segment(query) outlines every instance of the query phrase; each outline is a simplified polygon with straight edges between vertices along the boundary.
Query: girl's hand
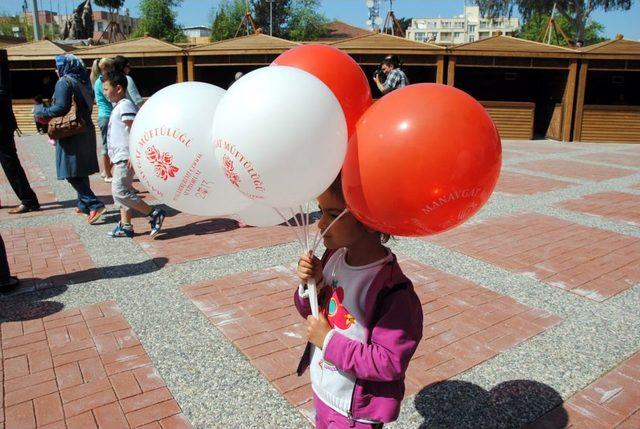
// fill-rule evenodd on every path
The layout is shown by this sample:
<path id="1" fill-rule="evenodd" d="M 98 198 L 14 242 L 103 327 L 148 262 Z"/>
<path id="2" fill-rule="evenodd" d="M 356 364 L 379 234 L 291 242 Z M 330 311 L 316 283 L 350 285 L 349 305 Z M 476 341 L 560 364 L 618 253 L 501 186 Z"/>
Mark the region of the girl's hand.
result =
<path id="1" fill-rule="evenodd" d="M 323 278 L 321 261 L 310 253 L 301 256 L 297 267 L 297 274 L 301 281 L 306 284 L 312 279 L 315 279 L 316 286 L 320 284 Z"/>
<path id="2" fill-rule="evenodd" d="M 307 331 L 308 341 L 315 345 L 318 348 L 322 349 L 326 335 L 332 330 L 327 320 L 321 312 L 317 318 L 311 315 L 307 317 L 308 325 Z"/>

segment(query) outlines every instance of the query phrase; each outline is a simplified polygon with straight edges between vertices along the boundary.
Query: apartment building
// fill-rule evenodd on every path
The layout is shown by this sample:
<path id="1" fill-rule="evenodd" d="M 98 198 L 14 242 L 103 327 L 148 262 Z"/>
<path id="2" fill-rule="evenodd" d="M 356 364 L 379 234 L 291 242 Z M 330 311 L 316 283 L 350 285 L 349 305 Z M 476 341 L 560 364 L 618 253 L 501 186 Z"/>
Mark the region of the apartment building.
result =
<path id="1" fill-rule="evenodd" d="M 406 38 L 417 41 L 435 43 L 443 46 L 472 42 L 490 37 L 497 34 L 510 35 L 520 27 L 518 18 L 499 17 L 492 20 L 482 17 L 478 6 L 465 6 L 464 14 L 451 18 L 420 18 L 412 19 L 411 26 L 407 29 Z"/>

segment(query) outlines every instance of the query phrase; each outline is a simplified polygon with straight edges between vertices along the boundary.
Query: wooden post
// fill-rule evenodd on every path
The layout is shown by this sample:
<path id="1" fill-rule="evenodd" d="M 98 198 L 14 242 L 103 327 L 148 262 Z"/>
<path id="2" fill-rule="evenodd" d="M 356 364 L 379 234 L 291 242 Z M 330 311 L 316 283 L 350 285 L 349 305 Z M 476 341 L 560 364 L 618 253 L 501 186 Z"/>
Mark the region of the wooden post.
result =
<path id="1" fill-rule="evenodd" d="M 189 56 L 187 62 L 187 80 L 189 81 L 193 81 L 195 80 L 194 73 L 194 62 L 195 58 L 193 56 Z"/>
<path id="2" fill-rule="evenodd" d="M 444 56 L 440 55 L 437 58 L 437 66 L 436 83 L 443 84 L 444 82 L 444 67 L 445 63 Z"/>
<path id="3" fill-rule="evenodd" d="M 183 56 L 178 56 L 180 57 L 176 57 L 177 77 L 177 83 L 181 83 L 184 82 L 184 65 Z"/>
<path id="4" fill-rule="evenodd" d="M 449 59 L 447 71 L 447 85 L 451 86 L 455 86 L 455 77 L 456 57 L 454 56 L 450 56 Z"/>
<path id="5" fill-rule="evenodd" d="M 578 80 L 578 85 L 576 101 L 576 107 L 573 138 L 574 141 L 580 141 L 581 139 L 584 105 L 586 90 L 588 66 L 588 60 L 583 60 L 580 66 Z"/>
<path id="6" fill-rule="evenodd" d="M 562 141 L 567 142 L 571 141 L 571 131 L 572 117 L 574 108 L 576 80 L 577 76 L 578 65 L 577 60 L 572 60 L 569 67 L 568 75 L 563 98 L 563 107 L 562 130 Z"/>

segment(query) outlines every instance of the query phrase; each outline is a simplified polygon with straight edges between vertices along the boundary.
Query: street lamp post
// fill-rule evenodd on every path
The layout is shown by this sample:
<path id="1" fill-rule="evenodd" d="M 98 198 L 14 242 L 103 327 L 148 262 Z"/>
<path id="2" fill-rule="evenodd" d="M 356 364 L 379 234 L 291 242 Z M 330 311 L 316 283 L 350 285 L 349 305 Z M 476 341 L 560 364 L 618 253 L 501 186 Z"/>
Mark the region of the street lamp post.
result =
<path id="1" fill-rule="evenodd" d="M 276 0 L 266 0 L 269 2 L 270 8 L 270 36 L 273 36 L 273 2 Z"/>
<path id="2" fill-rule="evenodd" d="M 38 17 L 39 12 L 38 11 L 37 0 L 33 0 L 32 3 L 32 10 L 33 14 L 32 15 L 33 20 L 34 40 L 36 41 L 40 40 L 39 16 Z"/>

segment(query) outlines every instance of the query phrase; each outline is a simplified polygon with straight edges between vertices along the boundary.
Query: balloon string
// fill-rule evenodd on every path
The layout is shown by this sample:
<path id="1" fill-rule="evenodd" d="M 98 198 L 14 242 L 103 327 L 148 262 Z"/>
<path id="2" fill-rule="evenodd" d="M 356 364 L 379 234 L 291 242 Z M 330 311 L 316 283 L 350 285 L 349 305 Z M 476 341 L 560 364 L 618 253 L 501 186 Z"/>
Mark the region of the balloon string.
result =
<path id="1" fill-rule="evenodd" d="M 298 208 L 302 218 L 301 220 L 303 233 L 304 235 L 304 239 L 307 252 L 309 249 L 309 243 L 308 228 L 308 224 L 306 220 L 306 211 L 301 204 Z"/>
<path id="2" fill-rule="evenodd" d="M 303 230 L 301 225 L 298 221 L 297 216 L 293 208 L 290 208 L 289 210 L 291 214 L 292 218 L 295 223 L 300 236 L 300 240 L 302 248 L 307 252 L 308 252 L 308 248 L 309 247 L 305 246 L 305 241 L 303 237 Z"/>
<path id="3" fill-rule="evenodd" d="M 273 209 L 283 220 L 289 227 L 292 227 L 296 236 L 296 239 L 302 248 L 304 248 L 304 244 L 302 243 L 301 239 L 298 234 L 295 227 L 289 221 L 278 209 L 274 207 Z"/>
<path id="4" fill-rule="evenodd" d="M 308 241 L 310 238 L 310 213 L 309 215 L 310 206 L 308 202 L 306 203 L 305 204 L 305 212 L 304 210 L 306 225 Z"/>
<path id="5" fill-rule="evenodd" d="M 313 245 L 312 252 L 315 254 L 316 249 L 325 235 L 337 221 L 345 215 L 349 211 L 348 208 L 345 208 L 328 226 L 322 233 L 317 241 L 313 243 Z"/>

